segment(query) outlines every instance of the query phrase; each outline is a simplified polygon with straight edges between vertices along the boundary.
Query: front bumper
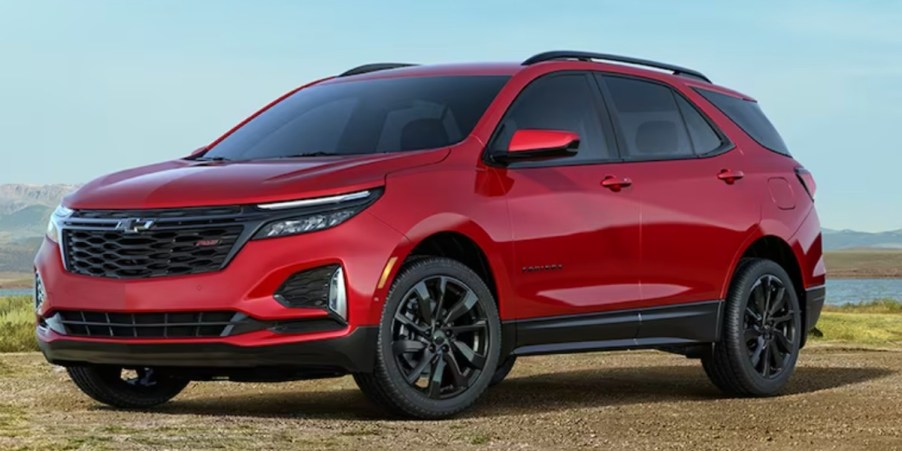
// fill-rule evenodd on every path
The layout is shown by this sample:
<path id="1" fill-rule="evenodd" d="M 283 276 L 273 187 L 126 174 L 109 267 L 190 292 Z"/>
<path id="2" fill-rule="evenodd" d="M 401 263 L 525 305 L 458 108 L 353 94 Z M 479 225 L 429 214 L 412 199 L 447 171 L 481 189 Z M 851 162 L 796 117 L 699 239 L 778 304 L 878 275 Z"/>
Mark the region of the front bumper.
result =
<path id="1" fill-rule="evenodd" d="M 211 341 L 197 343 L 188 341 L 173 343 L 145 343 L 90 340 L 72 340 L 45 336 L 39 331 L 38 342 L 41 350 L 48 361 L 54 364 L 66 366 L 91 365 L 112 365 L 124 367 L 149 367 L 213 369 L 260 368 L 274 367 L 345 373 L 371 372 L 374 364 L 377 327 L 360 327 L 347 334 L 334 338 L 251 347 Z M 56 334 L 45 330 L 44 334 Z"/>
<path id="2" fill-rule="evenodd" d="M 123 280 L 72 274 L 63 267 L 59 246 L 46 238 L 35 260 L 35 268 L 42 280 L 46 296 L 37 313 L 39 319 L 48 319 L 63 311 L 99 312 L 105 314 L 177 313 L 186 312 L 233 312 L 242 314 L 268 327 L 235 335 L 201 338 L 147 338 L 110 336 L 104 338 L 67 335 L 58 328 L 38 327 L 37 336 L 40 347 L 49 362 L 66 365 L 87 364 L 229 368 L 284 366 L 334 369 L 343 372 L 366 372 L 372 369 L 375 341 L 371 331 L 380 320 L 385 292 L 376 288 L 387 261 L 394 255 L 405 250 L 408 243 L 404 236 L 365 211 L 338 227 L 304 235 L 247 242 L 223 270 L 192 275 Z M 347 294 L 347 320 L 341 329 L 311 331 L 307 324 L 327 319 L 331 314 L 325 309 L 286 307 L 272 296 L 290 276 L 300 271 L 336 263 L 344 269 Z M 301 326 L 292 330 L 292 323 Z"/>

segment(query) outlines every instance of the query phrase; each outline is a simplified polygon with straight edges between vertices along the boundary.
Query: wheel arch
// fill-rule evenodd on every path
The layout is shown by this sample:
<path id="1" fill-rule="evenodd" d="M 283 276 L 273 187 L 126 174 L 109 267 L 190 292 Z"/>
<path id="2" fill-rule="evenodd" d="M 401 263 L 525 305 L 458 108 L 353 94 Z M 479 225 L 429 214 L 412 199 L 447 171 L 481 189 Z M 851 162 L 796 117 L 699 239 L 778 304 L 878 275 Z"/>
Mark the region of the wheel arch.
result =
<path id="1" fill-rule="evenodd" d="M 789 276 L 798 299 L 802 317 L 802 324 L 806 324 L 807 311 L 806 293 L 801 263 L 798 256 L 792 246 L 786 240 L 774 235 L 761 235 L 754 239 L 746 245 L 732 268 L 730 282 L 733 279 L 741 261 L 750 258 L 759 258 L 773 261 L 782 267 Z M 803 345 L 807 337 L 807 331 L 803 331 Z"/>
<path id="2" fill-rule="evenodd" d="M 478 224 L 459 214 L 445 213 L 423 220 L 404 234 L 409 239 L 392 254 L 399 257 L 387 280 L 393 281 L 404 262 L 421 255 L 434 255 L 450 258 L 461 262 L 480 276 L 489 288 L 495 300 L 501 319 L 505 318 L 505 300 L 510 290 L 509 279 L 505 260 L 507 247 Z"/>

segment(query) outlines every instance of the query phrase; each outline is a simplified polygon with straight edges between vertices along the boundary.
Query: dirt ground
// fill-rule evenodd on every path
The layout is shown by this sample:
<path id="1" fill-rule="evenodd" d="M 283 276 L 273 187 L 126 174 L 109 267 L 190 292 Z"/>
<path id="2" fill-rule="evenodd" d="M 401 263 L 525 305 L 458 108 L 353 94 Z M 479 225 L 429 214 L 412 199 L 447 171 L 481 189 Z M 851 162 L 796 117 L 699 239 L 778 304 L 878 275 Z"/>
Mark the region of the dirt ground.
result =
<path id="1" fill-rule="evenodd" d="M 698 363 L 678 356 L 652 352 L 589 354 L 521 359 L 508 380 L 491 390 L 478 407 L 459 418 L 438 423 L 387 420 L 365 400 L 350 378 L 280 384 L 194 383 L 174 401 L 149 413 L 115 411 L 90 401 L 69 382 L 62 370 L 47 365 L 37 353 L 0 354 L 0 449 L 326 449 L 483 448 L 506 449 L 572 449 L 578 447 L 634 449 L 902 449 L 902 353 L 898 350 L 867 350 L 819 346 L 805 350 L 787 394 L 771 399 L 728 399 L 711 387 Z"/>

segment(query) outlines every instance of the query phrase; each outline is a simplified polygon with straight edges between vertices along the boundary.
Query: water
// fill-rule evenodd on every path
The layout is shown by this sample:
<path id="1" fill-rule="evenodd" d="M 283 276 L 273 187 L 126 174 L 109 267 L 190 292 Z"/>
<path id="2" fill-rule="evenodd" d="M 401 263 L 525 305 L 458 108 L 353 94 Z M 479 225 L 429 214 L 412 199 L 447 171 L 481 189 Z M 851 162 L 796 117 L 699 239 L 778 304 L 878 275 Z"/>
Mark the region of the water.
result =
<path id="1" fill-rule="evenodd" d="M 839 305 L 849 303 L 856 303 L 883 298 L 889 298 L 902 301 L 902 279 L 833 279 L 827 281 L 827 304 Z M 0 296 L 21 295 L 31 295 L 31 288 L 23 289 L 0 289 Z"/>
<path id="2" fill-rule="evenodd" d="M 836 279 L 832 280 L 828 279 L 826 284 L 827 294 L 827 303 L 833 305 L 841 305 L 847 303 L 857 303 L 886 298 L 902 301 L 902 279 Z"/>

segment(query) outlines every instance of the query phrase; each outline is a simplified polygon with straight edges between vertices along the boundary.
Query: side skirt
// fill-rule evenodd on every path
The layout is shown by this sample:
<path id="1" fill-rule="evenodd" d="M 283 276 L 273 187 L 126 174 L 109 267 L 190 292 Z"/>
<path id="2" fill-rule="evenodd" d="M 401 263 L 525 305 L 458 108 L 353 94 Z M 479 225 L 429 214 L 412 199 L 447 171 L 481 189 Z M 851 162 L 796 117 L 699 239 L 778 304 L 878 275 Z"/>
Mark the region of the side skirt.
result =
<path id="1" fill-rule="evenodd" d="M 519 356 L 584 352 L 604 350 L 621 350 L 654 348 L 673 352 L 680 349 L 694 349 L 700 344 L 715 342 L 720 338 L 723 301 L 708 301 L 671 306 L 514 321 L 510 322 L 516 329 L 516 341 L 512 354 Z"/>

